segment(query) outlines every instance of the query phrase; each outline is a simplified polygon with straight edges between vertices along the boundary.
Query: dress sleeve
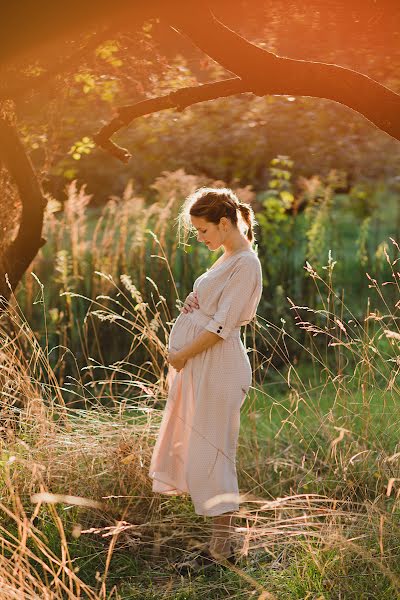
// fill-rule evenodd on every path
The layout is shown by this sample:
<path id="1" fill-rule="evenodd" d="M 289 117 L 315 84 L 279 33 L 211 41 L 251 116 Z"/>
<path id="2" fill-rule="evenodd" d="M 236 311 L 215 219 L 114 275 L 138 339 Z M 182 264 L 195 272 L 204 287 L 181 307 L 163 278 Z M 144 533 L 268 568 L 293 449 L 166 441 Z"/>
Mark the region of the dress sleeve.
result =
<path id="1" fill-rule="evenodd" d="M 213 317 L 205 327 L 205 329 L 217 334 L 224 339 L 227 338 L 232 329 L 248 322 L 255 316 L 258 304 L 260 300 L 262 291 L 262 276 L 261 267 L 258 260 L 246 260 L 245 256 L 237 261 L 231 274 L 223 288 L 220 297 L 218 301 L 217 310 Z"/>

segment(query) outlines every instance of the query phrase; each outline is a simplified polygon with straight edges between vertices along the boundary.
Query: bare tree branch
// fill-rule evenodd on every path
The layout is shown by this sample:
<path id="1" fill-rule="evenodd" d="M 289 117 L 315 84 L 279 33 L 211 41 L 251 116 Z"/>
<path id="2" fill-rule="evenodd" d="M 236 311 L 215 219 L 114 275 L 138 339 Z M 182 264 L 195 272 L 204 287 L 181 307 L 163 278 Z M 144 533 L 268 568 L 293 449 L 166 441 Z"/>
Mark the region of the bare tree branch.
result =
<path id="1" fill-rule="evenodd" d="M 123 162 L 128 162 L 132 156 L 127 149 L 122 148 L 108 138 L 118 130 L 127 125 L 133 120 L 139 117 L 171 108 L 175 108 L 181 111 L 185 108 L 196 103 L 210 100 L 216 98 L 239 94 L 246 91 L 244 84 L 240 78 L 233 78 L 212 83 L 188 87 L 184 88 L 163 96 L 142 101 L 134 104 L 121 107 L 116 110 L 118 114 L 111 122 L 106 125 L 96 134 L 92 136 L 94 141 L 105 150 Z"/>
<path id="2" fill-rule="evenodd" d="M 111 135 L 138 117 L 170 108 L 181 110 L 196 103 L 245 92 L 253 93 L 259 96 L 276 95 L 308 96 L 328 99 L 341 103 L 361 114 L 380 129 L 400 141 L 400 95 L 370 77 L 339 65 L 280 57 L 253 44 L 221 23 L 203 3 L 186 5 L 178 1 L 165 7 L 160 14 L 174 30 L 184 35 L 211 57 L 239 77 L 193 87 L 187 87 L 164 96 L 147 100 L 120 108 L 116 117 L 94 136 L 94 141 L 112 155 L 124 162 L 128 162 L 132 156 L 127 149 L 122 148 L 110 140 Z"/>
<path id="3" fill-rule="evenodd" d="M 165 15 L 170 25 L 178 29 L 203 51 L 223 66 L 234 73 L 249 85 L 247 89 L 260 97 L 267 94 L 282 95 L 307 96 L 330 99 L 345 105 L 361 114 L 386 133 L 400 141 L 400 95 L 366 75 L 345 67 L 327 63 L 297 60 L 278 56 L 254 45 L 219 21 L 211 11 L 200 2 L 186 10 L 181 5 L 181 10 Z"/>

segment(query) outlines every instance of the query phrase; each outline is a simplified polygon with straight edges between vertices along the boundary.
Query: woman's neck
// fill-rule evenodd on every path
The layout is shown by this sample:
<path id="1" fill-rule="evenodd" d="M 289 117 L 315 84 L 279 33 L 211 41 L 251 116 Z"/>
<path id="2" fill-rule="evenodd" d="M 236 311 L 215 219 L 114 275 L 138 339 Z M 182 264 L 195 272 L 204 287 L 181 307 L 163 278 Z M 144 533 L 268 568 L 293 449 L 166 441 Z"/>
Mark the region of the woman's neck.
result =
<path id="1" fill-rule="evenodd" d="M 249 243 L 245 243 L 247 244 L 242 244 L 239 246 L 235 248 L 231 249 L 224 248 L 224 256 L 228 257 L 229 256 L 237 252 L 249 249 L 250 251 L 251 247 L 251 244 Z"/>

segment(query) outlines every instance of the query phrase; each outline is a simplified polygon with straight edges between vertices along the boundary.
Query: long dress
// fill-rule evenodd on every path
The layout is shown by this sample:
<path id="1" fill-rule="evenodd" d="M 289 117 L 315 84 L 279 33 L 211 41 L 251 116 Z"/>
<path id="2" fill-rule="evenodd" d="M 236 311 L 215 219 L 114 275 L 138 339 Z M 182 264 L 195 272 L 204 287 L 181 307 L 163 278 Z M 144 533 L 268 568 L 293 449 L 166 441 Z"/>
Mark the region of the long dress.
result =
<path id="1" fill-rule="evenodd" d="M 178 372 L 170 364 L 167 377 L 168 395 L 150 464 L 149 475 L 153 480 L 152 491 L 169 495 L 190 494 L 197 515 L 214 516 L 239 509 L 239 494 L 236 467 L 236 453 L 240 424 L 240 410 L 252 381 L 252 371 L 249 359 L 240 336 L 240 326 L 250 322 L 255 316 L 262 292 L 262 269 L 257 255 L 251 248 L 235 252 L 218 265 L 210 268 L 194 281 L 193 291 L 197 290 L 199 307 L 188 313 L 180 313 L 171 330 L 168 345 L 170 351 L 176 351 L 195 340 L 205 329 L 220 336 L 222 340 L 211 347 L 187 360 L 183 369 Z"/>

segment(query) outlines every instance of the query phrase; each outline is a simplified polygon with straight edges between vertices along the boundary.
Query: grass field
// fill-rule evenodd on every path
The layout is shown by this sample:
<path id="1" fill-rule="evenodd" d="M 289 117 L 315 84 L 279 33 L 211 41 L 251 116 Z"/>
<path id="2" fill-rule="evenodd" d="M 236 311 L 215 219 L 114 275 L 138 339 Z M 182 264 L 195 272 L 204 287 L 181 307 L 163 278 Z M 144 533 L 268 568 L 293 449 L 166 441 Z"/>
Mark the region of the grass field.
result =
<path id="1" fill-rule="evenodd" d="M 4 403 L 1 444 L 2 476 L 0 489 L 2 510 L 0 576 L 3 598 L 180 598 L 210 598 L 343 599 L 391 599 L 400 597 L 399 527 L 400 501 L 397 334 L 395 314 L 384 322 L 378 320 L 378 329 L 346 337 L 344 346 L 326 347 L 322 344 L 304 361 L 275 368 L 267 356 L 251 352 L 255 379 L 243 407 L 237 465 L 242 501 L 235 523 L 235 543 L 241 559 L 227 570 L 220 566 L 184 577 L 177 574 L 171 563 L 193 553 L 210 535 L 210 520 L 195 514 L 189 498 L 154 496 L 147 471 L 166 396 L 162 383 L 146 382 L 145 370 L 141 381 L 129 379 L 125 401 L 121 400 L 120 385 L 113 387 L 119 365 L 109 366 L 106 378 L 92 380 L 94 393 L 90 394 L 90 380 L 60 387 L 30 329 L 13 323 L 18 335 L 12 339 L 7 328 L 2 330 L 1 374 Z M 72 392 L 91 401 L 79 410 L 64 403 Z M 104 405 L 99 387 L 107 388 L 112 404 Z M 270 335 L 260 318 L 258 336 Z M 275 354 L 281 356 L 285 344 L 276 345 Z"/>
<path id="2" fill-rule="evenodd" d="M 287 302 L 283 320 L 276 310 L 270 322 L 263 314 L 246 329 L 244 341 L 253 370 L 253 383 L 243 406 L 237 460 L 241 505 L 235 520 L 235 542 L 239 561 L 226 570 L 221 565 L 184 578 L 173 569 L 173 563 L 191 555 L 211 536 L 211 521 L 195 513 L 189 497 L 163 497 L 152 493 L 148 468 L 166 397 L 166 342 L 173 318 L 157 282 L 165 282 L 166 262 L 146 280 L 145 244 L 139 240 L 136 250 L 137 280 L 127 275 L 126 245 L 132 238 L 123 224 L 135 223 L 137 198 L 131 200 L 122 216 L 112 203 L 98 228 L 86 230 L 85 196 L 75 196 L 66 211 L 62 227 L 49 215 L 57 276 L 44 285 L 42 275 L 49 277 L 44 254 L 38 259 L 39 274 L 30 279 L 0 321 L 0 387 L 2 391 L 0 509 L 0 599 L 170 599 L 227 598 L 346 600 L 400 598 L 400 507 L 399 382 L 400 360 L 398 245 L 393 238 L 381 248 L 381 267 L 366 278 L 367 297 L 357 288 L 361 275 L 356 269 L 351 222 L 343 224 L 346 257 L 338 265 L 354 284 L 345 303 L 333 275 L 334 258 L 319 269 L 307 266 L 308 283 L 315 286 L 315 306 L 295 305 L 296 298 L 274 297 L 278 307 Z M 185 267 L 200 268 L 204 256 L 194 255 L 181 264 L 175 247 L 179 281 L 194 279 Z M 154 287 L 152 302 L 145 303 L 139 290 L 145 280 Z M 163 222 L 161 206 L 154 255 L 160 259 Z M 171 269 L 169 289 L 176 300 L 178 288 Z M 97 318 L 102 328 L 88 326 Z M 147 221 L 138 228 L 144 232 Z"/>

